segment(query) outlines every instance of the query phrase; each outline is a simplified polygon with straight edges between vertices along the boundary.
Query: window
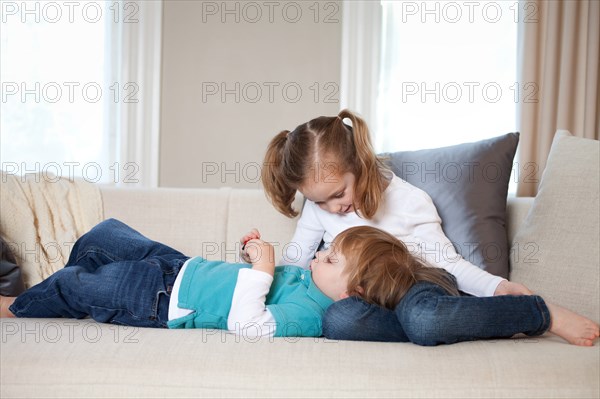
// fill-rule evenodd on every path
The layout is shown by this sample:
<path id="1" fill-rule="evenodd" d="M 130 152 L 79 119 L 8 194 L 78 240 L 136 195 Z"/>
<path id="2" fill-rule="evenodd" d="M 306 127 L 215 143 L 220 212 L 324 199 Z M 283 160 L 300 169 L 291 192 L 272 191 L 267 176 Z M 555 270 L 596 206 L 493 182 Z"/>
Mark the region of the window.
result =
<path id="1" fill-rule="evenodd" d="M 2 169 L 7 173 L 19 175 L 39 172 L 50 180 L 55 175 L 71 178 L 79 176 L 91 182 L 156 186 L 158 182 L 158 119 L 162 1 L 131 1 L 115 1 L 32 2 L 2 1 L 2 36 L 0 60 L 1 101 L 0 106 L 0 156 Z"/>
<path id="2" fill-rule="evenodd" d="M 107 12 L 103 3 L 90 2 L 85 14 L 81 14 L 82 6 L 74 9 L 71 20 L 60 7 L 45 7 L 42 2 L 20 3 L 4 2 L 3 9 L 1 57 L 2 107 L 0 126 L 2 134 L 1 158 L 3 171 L 21 174 L 37 172 L 67 176 L 86 176 L 91 180 L 107 181 L 109 177 L 101 172 L 109 163 L 108 138 L 105 134 L 104 123 L 106 100 L 110 94 L 105 79 L 105 27 L 100 16 Z"/>
<path id="3" fill-rule="evenodd" d="M 523 94 L 517 83 L 517 22 L 515 17 L 517 2 L 498 2 L 488 1 L 460 2 L 382 1 L 382 36 L 380 72 L 376 110 L 375 146 L 378 151 L 412 150 L 445 146 L 474 141 L 516 131 L 516 103 Z"/>

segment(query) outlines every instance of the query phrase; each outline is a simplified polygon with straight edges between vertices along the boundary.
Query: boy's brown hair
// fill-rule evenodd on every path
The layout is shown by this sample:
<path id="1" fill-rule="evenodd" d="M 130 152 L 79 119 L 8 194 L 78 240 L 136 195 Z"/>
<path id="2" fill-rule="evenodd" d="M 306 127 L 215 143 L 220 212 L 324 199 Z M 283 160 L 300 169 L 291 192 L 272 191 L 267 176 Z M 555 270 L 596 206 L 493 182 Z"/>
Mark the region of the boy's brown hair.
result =
<path id="1" fill-rule="evenodd" d="M 336 116 L 330 117 L 322 116 L 300 125 L 291 131 L 284 130 L 274 137 L 268 146 L 264 159 L 261 177 L 265 193 L 278 211 L 289 217 L 295 217 L 299 212 L 292 207 L 296 192 L 300 186 L 312 178 L 321 179 L 319 168 L 327 171 L 329 177 L 335 176 L 350 172 L 355 175 L 354 199 L 353 208 L 360 210 L 360 215 L 369 219 L 373 217 L 381 203 L 387 182 L 384 174 L 385 166 L 382 159 L 376 155 L 373 149 L 367 124 L 358 116 L 345 108 Z M 351 119 L 352 127 L 342 121 L 346 118 Z"/>
<path id="2" fill-rule="evenodd" d="M 449 295 L 459 295 L 456 284 L 451 275 L 443 269 L 431 266 L 411 254 L 404 243 L 392 235 L 378 228 L 366 226 L 358 226 L 345 230 L 336 237 L 333 243 L 335 251 L 341 252 L 346 260 L 345 272 L 348 273 L 348 294 L 358 296 L 371 303 L 393 310 L 412 286 L 418 282 L 429 282 L 437 284 L 447 291 Z"/>

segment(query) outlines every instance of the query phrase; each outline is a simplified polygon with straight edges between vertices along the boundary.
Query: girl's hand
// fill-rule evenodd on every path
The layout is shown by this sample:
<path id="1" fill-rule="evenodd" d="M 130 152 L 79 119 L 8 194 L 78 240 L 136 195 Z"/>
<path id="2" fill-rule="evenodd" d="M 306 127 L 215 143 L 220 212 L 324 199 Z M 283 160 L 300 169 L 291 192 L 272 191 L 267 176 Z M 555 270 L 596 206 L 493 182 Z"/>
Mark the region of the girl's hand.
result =
<path id="1" fill-rule="evenodd" d="M 245 250 L 253 266 L 253 269 L 265 272 L 273 276 L 274 274 L 275 263 L 274 256 L 274 248 L 270 243 L 257 239 L 249 240 L 246 245 Z"/>
<path id="2" fill-rule="evenodd" d="M 255 228 L 253 228 L 250 232 L 243 236 L 240 240 L 240 256 L 243 261 L 247 263 L 251 263 L 251 261 L 245 248 L 246 243 L 253 239 L 260 239 L 261 236 L 259 231 Z"/>
<path id="3" fill-rule="evenodd" d="M 533 293 L 525 286 L 519 283 L 513 282 L 507 280 L 503 280 L 497 287 L 494 296 L 505 295 L 533 295 Z"/>

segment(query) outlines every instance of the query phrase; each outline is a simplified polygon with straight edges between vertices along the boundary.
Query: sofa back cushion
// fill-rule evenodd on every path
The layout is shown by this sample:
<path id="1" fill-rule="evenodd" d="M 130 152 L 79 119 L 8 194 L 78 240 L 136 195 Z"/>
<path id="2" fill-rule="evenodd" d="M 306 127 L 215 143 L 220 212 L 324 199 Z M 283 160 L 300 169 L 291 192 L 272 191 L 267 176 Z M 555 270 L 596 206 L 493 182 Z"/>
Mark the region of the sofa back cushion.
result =
<path id="1" fill-rule="evenodd" d="M 291 242 L 299 216 L 292 218 L 288 218 L 277 211 L 266 198 L 264 191 L 256 189 L 234 189 L 231 193 L 228 205 L 226 234 L 227 252 L 223 258 L 228 262 L 237 262 L 237 248 L 240 238 L 253 228 L 257 228 L 260 232 L 262 239 L 269 242 L 274 246 L 276 264 L 282 258 L 283 248 Z M 298 192 L 292 207 L 297 210 L 302 210 L 303 196 Z"/>
<path id="2" fill-rule="evenodd" d="M 104 218 L 116 218 L 131 226 L 151 239 L 164 243 L 190 256 L 201 256 L 210 260 L 226 260 L 230 262 L 239 262 L 239 239 L 254 227 L 260 231 L 263 239 L 273 243 L 278 262 L 283 246 L 292 239 L 297 219 L 290 219 L 277 212 L 267 200 L 262 190 L 252 189 L 213 188 L 207 189 L 174 189 L 170 188 L 148 189 L 127 189 L 102 186 L 101 190 L 104 208 Z M 294 209 L 301 209 L 303 197 L 298 194 L 294 204 Z"/>
<path id="3" fill-rule="evenodd" d="M 170 188 L 152 189 L 127 189 L 102 186 L 101 190 L 103 201 L 105 219 L 115 218 L 127 224 L 152 240 L 159 241 L 176 249 L 189 256 L 203 256 L 211 260 L 220 259 L 216 246 L 220 247 L 225 240 L 226 232 L 227 203 L 231 189 L 174 189 Z"/>
<path id="4" fill-rule="evenodd" d="M 600 280 L 599 217 L 600 146 L 598 141 L 574 137 L 565 131 L 559 131 L 555 136 L 537 195 L 528 216 L 514 238 L 512 245 L 512 268 L 510 279 L 524 284 L 547 300 L 568 308 L 596 321 L 600 321 L 600 301 L 599 292 Z"/>

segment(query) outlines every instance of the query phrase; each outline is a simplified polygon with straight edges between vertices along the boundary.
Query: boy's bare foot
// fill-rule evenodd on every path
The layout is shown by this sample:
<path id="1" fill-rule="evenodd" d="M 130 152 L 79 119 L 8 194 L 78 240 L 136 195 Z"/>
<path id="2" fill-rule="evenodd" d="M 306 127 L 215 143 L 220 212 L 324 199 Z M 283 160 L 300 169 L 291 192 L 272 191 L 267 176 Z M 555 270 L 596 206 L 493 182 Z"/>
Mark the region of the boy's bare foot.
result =
<path id="1" fill-rule="evenodd" d="M 10 297 L 0 296 L 0 316 L 1 318 L 10 317 L 15 317 L 9 309 L 8 309 L 12 304 L 15 301 L 16 297 Z"/>
<path id="2" fill-rule="evenodd" d="M 600 336 L 600 330 L 599 325 L 592 321 L 565 308 L 545 302 L 551 314 L 551 323 L 549 331 L 559 336 L 572 344 L 582 346 L 593 346 L 593 341 Z"/>

